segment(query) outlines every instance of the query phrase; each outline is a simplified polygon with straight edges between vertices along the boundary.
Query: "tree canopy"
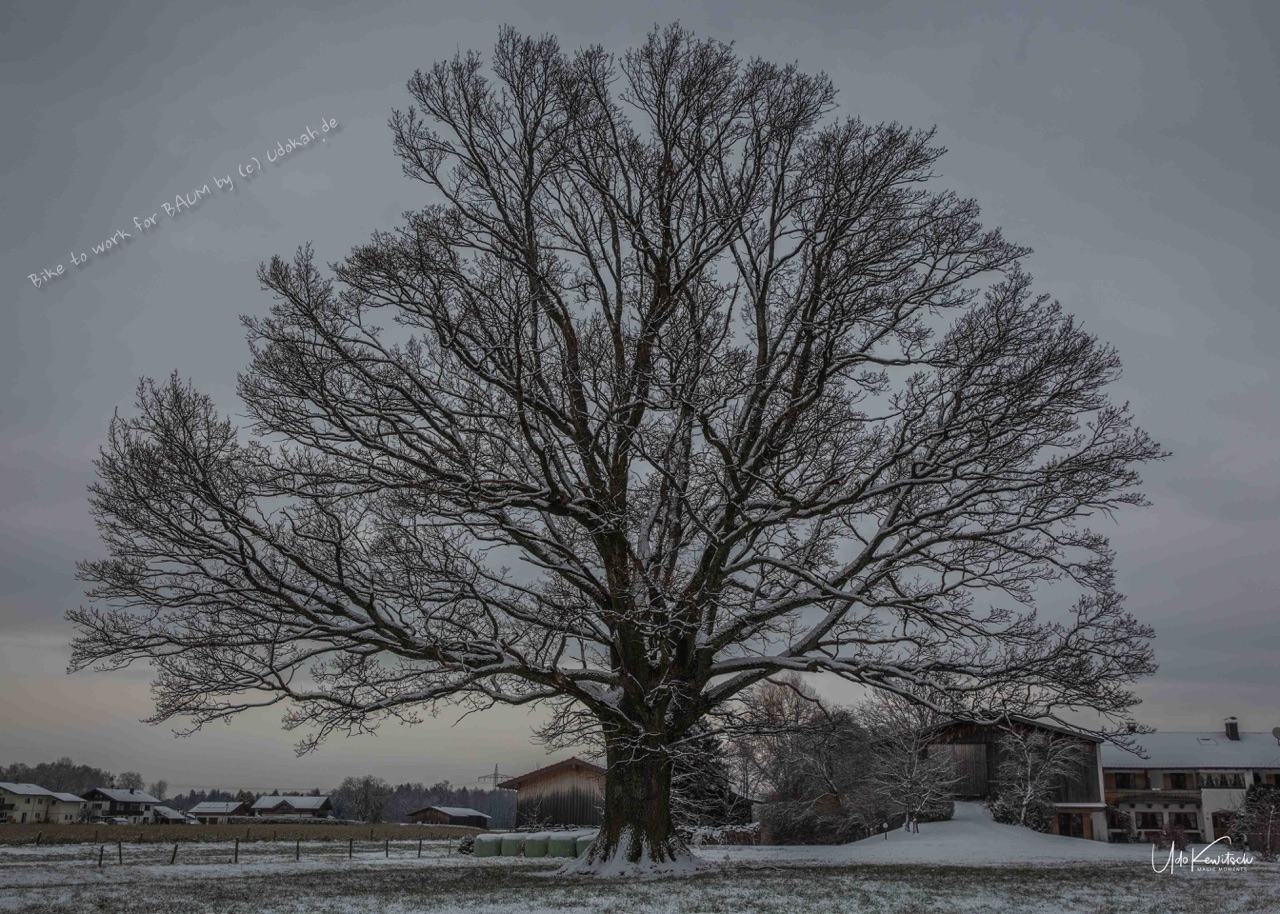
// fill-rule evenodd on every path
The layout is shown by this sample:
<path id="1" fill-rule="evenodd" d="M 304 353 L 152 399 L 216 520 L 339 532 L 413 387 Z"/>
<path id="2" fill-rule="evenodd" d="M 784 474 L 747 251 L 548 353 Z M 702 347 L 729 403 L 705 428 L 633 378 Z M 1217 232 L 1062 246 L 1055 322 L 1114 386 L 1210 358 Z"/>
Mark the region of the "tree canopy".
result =
<path id="1" fill-rule="evenodd" d="M 666 865 L 686 853 L 670 826 L 671 764 L 696 722 L 778 671 L 821 672 L 903 695 L 931 695 L 940 712 L 1059 718 L 1073 708 L 1096 708 L 1108 729 L 1136 702 L 1128 683 L 1153 669 L 1148 629 L 1122 610 L 1108 540 L 1086 524 L 1142 502 L 1136 466 L 1163 453 L 1104 392 L 1121 371 L 1118 356 L 1031 284 L 1022 248 L 978 222 L 978 205 L 932 183 L 942 150 L 931 131 L 837 116 L 829 78 L 753 58 L 672 25 L 621 56 L 503 30 L 488 64 L 472 51 L 415 73 L 408 86 L 415 105 L 390 117 L 396 153 L 427 204 L 323 271 L 308 246 L 259 270 L 272 312 L 245 318 L 253 359 L 239 381 L 244 428 L 181 378 L 140 384 L 135 413 L 113 419 L 90 500 L 109 556 L 80 566 L 91 604 L 69 614 L 79 627 L 72 667 L 154 664 L 157 721 L 185 717 L 192 727 L 278 702 L 311 749 L 332 732 L 359 732 L 445 704 L 551 703 L 559 725 L 595 727 L 607 748 L 605 825 L 583 868 L 623 855 L 635 864 Z M 1037 590 L 1050 581 L 1071 586 L 1076 603 L 1036 616 Z"/>

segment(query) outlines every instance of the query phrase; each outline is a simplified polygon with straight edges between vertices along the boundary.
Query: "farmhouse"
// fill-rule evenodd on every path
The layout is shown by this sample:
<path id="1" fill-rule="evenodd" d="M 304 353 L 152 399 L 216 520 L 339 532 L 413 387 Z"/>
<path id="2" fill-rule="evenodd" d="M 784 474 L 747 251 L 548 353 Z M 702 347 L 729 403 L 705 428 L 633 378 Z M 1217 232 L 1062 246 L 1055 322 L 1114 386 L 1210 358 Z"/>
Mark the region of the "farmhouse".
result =
<path id="1" fill-rule="evenodd" d="M 1131 825 L 1139 841 L 1153 841 L 1166 824 L 1182 826 L 1192 843 L 1209 842 L 1228 834 L 1232 812 L 1251 784 L 1280 785 L 1280 737 L 1268 733 L 1241 731 L 1236 717 L 1228 717 L 1221 731 L 1198 732 L 1181 731 L 1159 732 L 1139 737 L 1146 759 L 1113 746 L 1102 747 L 1105 794 L 1108 805 L 1123 816 L 1112 815 L 1111 832 L 1113 839 L 1126 840 Z"/>
<path id="2" fill-rule="evenodd" d="M 0 822 L 46 822 L 54 797 L 51 792 L 35 784 L 6 782 L 0 782 Z"/>
<path id="3" fill-rule="evenodd" d="M 954 759 L 960 780 L 954 790 L 955 798 L 965 800 L 989 799 L 995 793 L 1000 759 L 1000 739 L 1008 730 L 1044 732 L 1053 738 L 1077 741 L 1085 750 L 1084 766 L 1078 773 L 1061 778 L 1055 790 L 1053 834 L 1102 841 L 1108 840 L 1106 805 L 1104 801 L 1100 749 L 1101 739 L 1068 728 L 1016 717 L 1001 727 L 954 722 L 938 728 L 933 738 L 936 748 L 949 752 Z"/>
<path id="4" fill-rule="evenodd" d="M 517 791 L 516 827 L 563 826 L 588 826 L 601 824 L 604 793 L 605 769 L 575 756 L 501 782 L 498 787 Z"/>
<path id="5" fill-rule="evenodd" d="M 221 802 L 200 802 L 189 810 L 189 814 L 195 818 L 200 824 L 222 824 L 227 822 L 229 817 L 247 815 L 247 809 L 244 803 L 239 801 Z"/>
<path id="6" fill-rule="evenodd" d="M 409 820 L 416 823 L 433 824 L 444 824 L 470 826 L 485 829 L 489 827 L 490 816 L 470 808 L 460 807 L 428 806 L 408 814 Z"/>
<path id="7" fill-rule="evenodd" d="M 266 796 L 258 799 L 251 807 L 251 815 L 265 817 L 326 818 L 333 808 L 329 797 L 318 796 Z"/>
<path id="8" fill-rule="evenodd" d="M 153 821 L 153 807 L 160 804 L 159 800 L 140 790 L 129 788 L 94 788 L 86 794 L 89 813 L 94 820 L 121 818 L 128 820 L 129 824 L 139 824 Z"/>

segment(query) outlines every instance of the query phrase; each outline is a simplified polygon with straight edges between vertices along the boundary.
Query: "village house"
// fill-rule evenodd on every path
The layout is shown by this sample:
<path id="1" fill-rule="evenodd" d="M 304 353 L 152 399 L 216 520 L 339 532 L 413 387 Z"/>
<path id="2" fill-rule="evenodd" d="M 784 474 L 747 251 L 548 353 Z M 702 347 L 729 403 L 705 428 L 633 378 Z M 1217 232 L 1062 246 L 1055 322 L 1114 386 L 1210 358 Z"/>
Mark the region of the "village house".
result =
<path id="1" fill-rule="evenodd" d="M 0 782 L 0 822 L 12 822 L 73 823 L 79 820 L 87 802 L 74 794 L 51 791 L 37 785 Z"/>
<path id="2" fill-rule="evenodd" d="M 1131 820 L 1112 814 L 1110 827 L 1113 840 L 1126 840 L 1130 824 L 1140 842 L 1154 841 L 1167 824 L 1181 826 L 1192 843 L 1208 843 L 1229 833 L 1232 810 L 1241 802 L 1250 784 L 1280 785 L 1280 737 L 1271 733 L 1241 731 L 1236 717 L 1228 717 L 1220 732 L 1167 731 L 1143 735 L 1138 738 L 1147 759 L 1110 745 L 1101 750 L 1107 806 Z"/>
<path id="3" fill-rule="evenodd" d="M 485 829 L 489 827 L 490 816 L 473 809 L 462 807 L 428 806 L 408 814 L 408 818 L 412 822 L 424 824 L 443 824 L 468 826 Z"/>
<path id="4" fill-rule="evenodd" d="M 0 822 L 24 823 L 29 822 L 46 822 L 53 800 L 53 793 L 35 784 L 4 782 L 0 782 Z"/>
<path id="5" fill-rule="evenodd" d="M 189 814 L 201 824 L 225 824 L 231 816 L 243 816 L 248 814 L 247 808 L 243 802 L 237 801 L 207 801 L 196 804 L 189 810 Z"/>
<path id="6" fill-rule="evenodd" d="M 258 799 L 251 807 L 251 815 L 261 817 L 327 818 L 332 809 L 330 798 L 322 796 L 265 796 Z"/>
<path id="7" fill-rule="evenodd" d="M 592 826 L 601 824 L 604 793 L 605 769 L 575 756 L 503 781 L 497 787 L 517 791 L 516 828 L 527 828 L 547 826 Z"/>
<path id="8" fill-rule="evenodd" d="M 1054 738 L 1076 741 L 1083 750 L 1084 763 L 1079 771 L 1061 778 L 1054 790 L 1054 816 L 1051 829 L 1052 834 L 1102 841 L 1108 841 L 1108 832 L 1102 773 L 1101 739 L 1072 729 L 1029 719 L 1016 718 L 999 727 L 957 722 L 938 728 L 933 738 L 936 745 L 953 755 L 959 780 L 954 789 L 956 800 L 986 800 L 994 795 L 997 787 L 1001 739 L 1008 730 L 1042 732 Z"/>
<path id="9" fill-rule="evenodd" d="M 153 819 L 153 809 L 161 801 L 141 790 L 130 788 L 94 788 L 85 795 L 90 816 L 96 821 L 118 819 L 124 819 L 129 824 L 150 823 Z"/>
<path id="10" fill-rule="evenodd" d="M 87 801 L 73 794 L 64 792 L 50 792 L 53 799 L 50 805 L 47 821 L 57 823 L 74 823 L 81 820 L 84 816 L 88 805 Z"/>

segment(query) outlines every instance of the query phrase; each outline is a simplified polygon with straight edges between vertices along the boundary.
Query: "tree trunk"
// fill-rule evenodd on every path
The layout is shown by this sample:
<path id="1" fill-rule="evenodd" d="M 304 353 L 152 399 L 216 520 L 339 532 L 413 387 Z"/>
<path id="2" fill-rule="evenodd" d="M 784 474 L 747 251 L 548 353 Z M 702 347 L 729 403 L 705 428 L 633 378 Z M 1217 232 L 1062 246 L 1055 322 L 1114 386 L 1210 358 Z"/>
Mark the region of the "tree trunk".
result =
<path id="1" fill-rule="evenodd" d="M 675 832 L 671 811 L 672 766 L 670 756 L 660 748 L 637 749 L 634 741 L 628 741 L 626 746 L 609 746 L 603 819 L 599 834 L 584 856 L 566 869 L 573 872 L 607 875 L 637 872 L 657 872 L 683 869 L 695 864 L 696 859 Z"/>

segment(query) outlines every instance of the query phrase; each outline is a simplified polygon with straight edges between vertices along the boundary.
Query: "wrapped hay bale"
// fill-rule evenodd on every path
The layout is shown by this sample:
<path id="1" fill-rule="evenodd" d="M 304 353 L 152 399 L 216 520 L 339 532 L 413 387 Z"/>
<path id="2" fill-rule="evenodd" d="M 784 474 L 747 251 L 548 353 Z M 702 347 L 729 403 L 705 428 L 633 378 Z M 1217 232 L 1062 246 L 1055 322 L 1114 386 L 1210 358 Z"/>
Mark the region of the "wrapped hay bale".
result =
<path id="1" fill-rule="evenodd" d="M 539 832 L 526 835 L 524 841 L 524 856 L 529 858 L 544 857 L 548 856 L 548 848 L 551 835 L 545 832 Z"/>
<path id="2" fill-rule="evenodd" d="M 501 848 L 501 855 L 505 857 L 508 856 L 519 856 L 522 854 L 524 842 L 526 836 L 522 834 L 510 833 L 502 835 Z"/>
<path id="3" fill-rule="evenodd" d="M 577 843 L 580 836 L 585 833 L 576 831 L 554 833 L 550 836 L 548 844 L 548 855 L 552 857 L 561 857 L 572 858 L 578 855 Z"/>
<path id="4" fill-rule="evenodd" d="M 475 837 L 474 851 L 475 857 L 492 857 L 501 856 L 503 834 L 482 834 Z"/>

